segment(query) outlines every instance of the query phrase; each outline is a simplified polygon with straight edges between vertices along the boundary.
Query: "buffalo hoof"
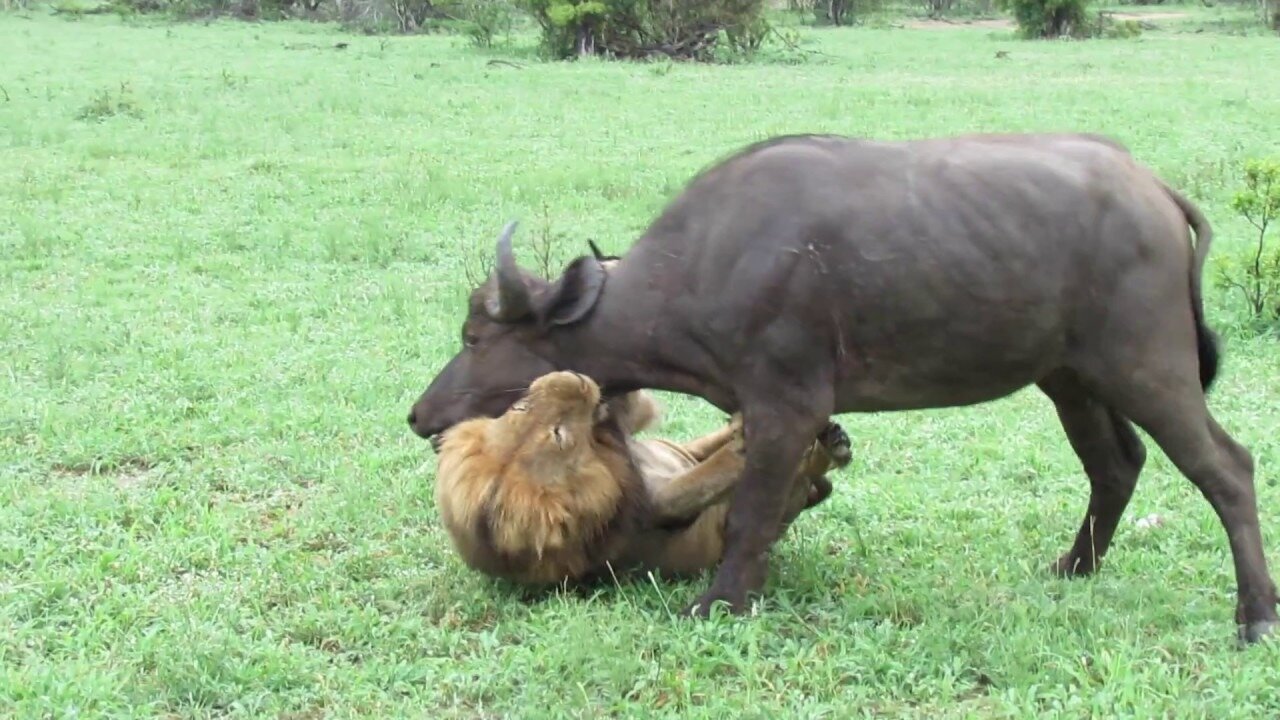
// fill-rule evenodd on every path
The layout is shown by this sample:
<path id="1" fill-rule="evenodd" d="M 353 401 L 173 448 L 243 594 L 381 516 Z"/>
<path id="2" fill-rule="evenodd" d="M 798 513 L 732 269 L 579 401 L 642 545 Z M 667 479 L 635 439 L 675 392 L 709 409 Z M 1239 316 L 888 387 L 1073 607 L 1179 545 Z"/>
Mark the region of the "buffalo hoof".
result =
<path id="1" fill-rule="evenodd" d="M 1269 637 L 1273 637 L 1280 628 L 1280 621 L 1272 620 L 1263 620 L 1240 626 L 1238 632 L 1239 645 L 1243 647 L 1255 644 Z"/>
<path id="2" fill-rule="evenodd" d="M 1049 572 L 1058 577 L 1067 579 L 1085 577 L 1093 574 L 1096 569 L 1093 563 L 1086 559 L 1077 559 L 1066 553 L 1049 566 Z"/>
<path id="3" fill-rule="evenodd" d="M 831 457 L 834 464 L 838 467 L 842 468 L 849 464 L 852 455 L 850 438 L 841 426 L 834 422 L 829 422 L 819 436 L 819 441 Z"/>

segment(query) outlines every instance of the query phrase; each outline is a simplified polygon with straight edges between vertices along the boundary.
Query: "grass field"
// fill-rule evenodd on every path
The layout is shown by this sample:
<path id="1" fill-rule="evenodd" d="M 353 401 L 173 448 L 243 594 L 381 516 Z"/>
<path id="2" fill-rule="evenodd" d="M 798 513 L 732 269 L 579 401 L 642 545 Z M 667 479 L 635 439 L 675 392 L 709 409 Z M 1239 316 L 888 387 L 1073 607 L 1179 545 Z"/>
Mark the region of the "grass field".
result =
<path id="1" fill-rule="evenodd" d="M 807 62 L 716 66 L 533 63 L 495 65 L 454 37 L 354 37 L 320 25 L 125 23 L 109 17 L 73 21 L 0 14 L 0 622 L 0 717 L 915 717 L 1273 717 L 1280 713 L 1280 656 L 1273 647 L 1235 650 L 1234 578 L 1224 533 L 1206 502 L 1151 443 L 1147 468 L 1102 574 L 1087 582 L 1047 579 L 1043 568 L 1068 546 L 1086 507 L 1087 484 L 1046 400 L 1032 390 L 981 408 L 841 418 L 856 448 L 830 502 L 799 520 L 776 550 L 768 593 L 755 618 L 688 622 L 671 617 L 704 583 L 628 584 L 589 598 L 566 595 L 528 603 L 463 568 L 434 520 L 432 454 L 404 425 L 408 407 L 455 348 L 464 303 L 463 245 L 488 249 L 507 218 L 522 218 L 520 257 L 541 233 L 557 239 L 561 260 L 584 250 L 587 237 L 621 251 L 696 170 L 740 145 L 777 132 L 832 131 L 894 138 L 975 130 L 1080 129 L 1110 133 L 1203 205 L 1219 234 L 1212 261 L 1248 244 L 1251 228 L 1228 209 L 1243 159 L 1275 152 L 1280 95 L 1258 70 L 1280 65 L 1276 38 L 1181 31 L 1175 21 L 1134 41 L 1024 43 L 984 27 L 803 30 Z M 1235 299 L 1211 287 L 1207 301 L 1228 353 L 1211 405 L 1225 426 L 1254 452 L 1268 558 L 1280 564 L 1280 347 L 1240 333 Z M 671 396 L 666 434 L 688 438 L 722 421 L 703 401 Z M 1134 521 L 1153 512 L 1166 523 L 1143 530 Z"/>

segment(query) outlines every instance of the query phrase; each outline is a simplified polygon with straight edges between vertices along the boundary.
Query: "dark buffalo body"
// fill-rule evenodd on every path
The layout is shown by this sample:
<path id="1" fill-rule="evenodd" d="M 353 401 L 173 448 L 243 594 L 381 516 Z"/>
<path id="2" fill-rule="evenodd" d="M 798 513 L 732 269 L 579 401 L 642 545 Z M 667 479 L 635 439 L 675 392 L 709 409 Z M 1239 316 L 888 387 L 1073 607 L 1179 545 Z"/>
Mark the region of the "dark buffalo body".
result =
<path id="1" fill-rule="evenodd" d="M 1109 138 L 1086 134 L 974 135 L 893 143 L 828 136 L 787 136 L 752 145 L 698 175 L 608 272 L 594 257 L 578 258 L 553 282 L 518 269 L 510 251 L 512 225 L 503 233 L 495 276 L 475 291 L 463 330 L 464 348 L 430 385 L 409 416 L 415 432 L 429 438 L 471 415 L 499 415 L 536 376 L 555 368 L 592 375 L 611 394 L 644 387 L 688 393 L 744 415 L 748 461 L 730 517 L 726 555 L 712 586 L 696 605 L 701 614 L 717 599 L 738 611 L 763 582 L 788 469 L 831 414 L 960 406 L 995 400 L 1034 383 L 1051 399 L 1092 486 L 1089 508 L 1073 547 L 1053 565 L 1061 574 L 1089 574 L 1105 554 L 1146 456 L 1132 423 L 1146 430 L 1214 506 L 1229 533 L 1239 586 L 1238 621 L 1250 641 L 1270 631 L 1277 619 L 1275 591 L 1262 553 L 1250 454 L 1219 427 L 1205 405 L 1205 391 L 1217 370 L 1216 344 L 1203 319 L 1199 280 L 1213 233 L 1200 211 Z"/>

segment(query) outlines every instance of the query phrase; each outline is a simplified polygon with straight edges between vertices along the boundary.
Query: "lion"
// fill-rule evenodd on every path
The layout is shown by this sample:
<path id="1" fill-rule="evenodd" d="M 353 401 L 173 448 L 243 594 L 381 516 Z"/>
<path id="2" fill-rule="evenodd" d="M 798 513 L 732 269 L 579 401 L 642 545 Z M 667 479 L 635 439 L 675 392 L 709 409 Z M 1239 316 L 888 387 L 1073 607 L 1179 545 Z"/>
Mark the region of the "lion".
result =
<path id="1" fill-rule="evenodd" d="M 669 577 L 685 576 L 711 568 L 721 560 L 731 494 L 744 468 L 742 421 L 736 414 L 726 426 L 686 444 L 632 437 L 655 424 L 661 409 L 650 394 L 638 390 L 604 402 L 598 384 L 584 375 L 559 370 L 538 378 L 512 407 L 499 418 L 475 418 L 455 425 L 441 437 L 435 497 L 442 523 L 465 564 L 484 574 L 525 585 L 587 582 L 605 575 L 647 570 Z M 783 531 L 803 511 L 826 500 L 833 488 L 824 473 L 850 462 L 849 440 L 839 425 L 831 422 L 806 452 L 795 474 L 784 510 Z"/>

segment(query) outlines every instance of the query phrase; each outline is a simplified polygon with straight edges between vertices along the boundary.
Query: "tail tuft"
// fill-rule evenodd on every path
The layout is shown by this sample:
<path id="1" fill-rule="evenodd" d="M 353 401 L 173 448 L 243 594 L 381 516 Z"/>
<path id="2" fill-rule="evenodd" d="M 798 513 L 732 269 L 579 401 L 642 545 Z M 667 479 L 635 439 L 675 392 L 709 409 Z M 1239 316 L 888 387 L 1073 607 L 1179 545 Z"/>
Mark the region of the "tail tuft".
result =
<path id="1" fill-rule="evenodd" d="M 1216 334 L 1204 324 L 1201 319 L 1197 317 L 1197 349 L 1200 365 L 1199 374 L 1203 391 L 1207 394 L 1218 374 L 1220 358 L 1219 343 Z"/>

